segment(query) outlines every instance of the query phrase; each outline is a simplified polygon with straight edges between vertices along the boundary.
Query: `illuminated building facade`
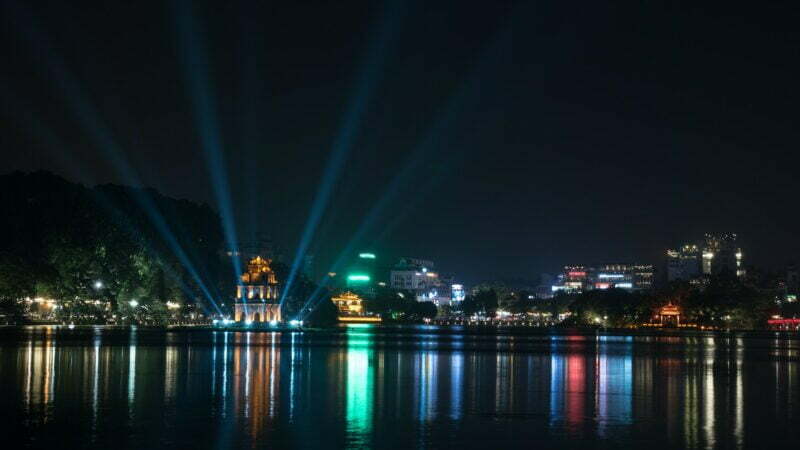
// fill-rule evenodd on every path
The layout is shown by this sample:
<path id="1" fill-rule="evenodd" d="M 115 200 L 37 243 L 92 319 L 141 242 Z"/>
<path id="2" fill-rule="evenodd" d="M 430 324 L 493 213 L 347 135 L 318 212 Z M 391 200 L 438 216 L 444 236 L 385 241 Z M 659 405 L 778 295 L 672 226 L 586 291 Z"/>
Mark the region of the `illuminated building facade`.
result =
<path id="1" fill-rule="evenodd" d="M 246 272 L 241 277 L 234 304 L 234 321 L 261 322 L 282 321 L 279 298 L 279 287 L 275 275 L 270 266 L 271 260 L 257 256 L 249 261 Z"/>
<path id="2" fill-rule="evenodd" d="M 648 290 L 653 288 L 654 276 L 654 266 L 647 264 L 605 264 L 591 267 L 583 266 L 565 266 L 563 271 L 557 278 L 557 282 L 551 286 L 552 293 L 577 293 L 597 289 L 609 289 L 613 288 L 629 290 Z"/>
<path id="3" fill-rule="evenodd" d="M 390 270 L 390 287 L 394 289 L 398 289 L 414 291 L 418 301 L 435 301 L 440 298 L 440 289 L 444 296 L 448 296 L 449 292 L 448 286 L 444 285 L 441 281 L 432 261 L 413 258 L 401 258 L 399 262 Z"/>
<path id="4" fill-rule="evenodd" d="M 591 289 L 591 283 L 589 277 L 589 270 L 587 267 L 579 265 L 570 265 L 564 267 L 563 271 L 557 278 L 556 284 L 552 285 L 552 292 L 557 293 L 561 292 L 568 293 L 579 293 Z"/>
<path id="5" fill-rule="evenodd" d="M 684 280 L 695 280 L 704 275 L 715 275 L 725 272 L 729 272 L 741 278 L 746 273 L 743 264 L 743 253 L 736 241 L 736 234 L 731 233 L 718 235 L 712 234 L 706 234 L 704 240 L 701 245 L 693 244 L 687 244 L 678 249 L 667 250 L 667 281 Z"/>
<path id="6" fill-rule="evenodd" d="M 339 316 L 349 316 L 353 317 L 364 316 L 365 312 L 363 304 L 363 299 L 353 292 L 348 291 L 332 298 L 333 303 L 334 303 L 339 311 Z"/>
<path id="7" fill-rule="evenodd" d="M 462 302 L 466 298 L 466 293 L 465 288 L 463 284 L 451 284 L 451 302 L 456 303 Z"/>
<path id="8" fill-rule="evenodd" d="M 458 307 L 465 297 L 465 290 L 463 285 L 455 282 L 455 277 L 451 275 L 443 275 L 436 270 L 433 261 L 415 258 L 401 258 L 398 262 L 390 271 L 389 285 L 392 289 L 412 291 L 417 301 L 432 301 L 438 308 L 451 306 Z"/>

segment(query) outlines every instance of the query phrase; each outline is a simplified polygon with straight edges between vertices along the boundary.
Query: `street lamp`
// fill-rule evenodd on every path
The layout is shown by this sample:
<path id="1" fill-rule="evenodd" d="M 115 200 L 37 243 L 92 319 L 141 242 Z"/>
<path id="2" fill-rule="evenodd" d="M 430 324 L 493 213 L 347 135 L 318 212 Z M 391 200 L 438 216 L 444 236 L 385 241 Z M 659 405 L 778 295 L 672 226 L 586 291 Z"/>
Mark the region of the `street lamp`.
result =
<path id="1" fill-rule="evenodd" d="M 98 290 L 103 288 L 103 282 L 99 280 L 94 282 L 94 288 Z"/>
<path id="2" fill-rule="evenodd" d="M 132 300 L 128 302 L 129 304 L 132 308 L 136 308 L 139 304 L 140 303 L 136 300 Z"/>

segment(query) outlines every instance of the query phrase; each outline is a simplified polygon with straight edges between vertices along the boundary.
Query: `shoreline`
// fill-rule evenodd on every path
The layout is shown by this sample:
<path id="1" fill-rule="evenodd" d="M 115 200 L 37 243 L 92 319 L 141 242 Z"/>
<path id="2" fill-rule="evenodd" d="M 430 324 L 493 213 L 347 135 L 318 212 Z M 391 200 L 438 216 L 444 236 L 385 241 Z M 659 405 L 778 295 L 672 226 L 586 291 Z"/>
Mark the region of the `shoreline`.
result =
<path id="1" fill-rule="evenodd" d="M 328 335 L 343 335 L 356 330 L 376 335 L 429 336 L 503 336 L 514 337 L 537 336 L 571 336 L 582 337 L 595 336 L 618 337 L 650 337 L 776 339 L 791 341 L 800 339 L 800 332 L 794 331 L 759 330 L 707 330 L 685 329 L 657 329 L 601 328 L 579 327 L 570 328 L 554 327 L 493 326 L 470 325 L 377 324 L 340 324 L 328 327 L 302 327 L 283 325 L 265 327 L 255 326 L 181 325 L 156 326 L 138 325 L 75 325 L 71 327 L 67 325 L 28 324 L 24 325 L 0 325 L 0 340 L 4 331 L 21 330 L 35 330 L 53 328 L 65 331 L 74 331 L 79 332 L 91 329 L 110 330 L 124 330 L 163 331 L 167 333 L 219 332 L 282 333 L 300 333 L 323 336 Z"/>

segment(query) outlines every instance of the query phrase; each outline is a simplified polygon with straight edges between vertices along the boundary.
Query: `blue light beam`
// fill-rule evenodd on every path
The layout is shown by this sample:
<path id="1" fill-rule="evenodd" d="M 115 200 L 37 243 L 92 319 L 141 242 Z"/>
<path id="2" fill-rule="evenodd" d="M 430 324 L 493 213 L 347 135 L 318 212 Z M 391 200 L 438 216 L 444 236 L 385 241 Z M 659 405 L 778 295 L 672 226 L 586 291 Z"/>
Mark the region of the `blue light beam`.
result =
<path id="1" fill-rule="evenodd" d="M 222 140 L 216 112 L 216 104 L 213 94 L 213 85 L 204 33 L 197 33 L 198 25 L 190 1 L 177 0 L 173 3 L 185 75 L 188 82 L 188 96 L 191 101 L 200 136 L 201 145 L 212 181 L 212 187 L 220 212 L 226 244 L 235 256 L 238 252 L 238 243 L 229 184 Z M 239 259 L 234 257 L 233 262 L 235 280 L 243 273 Z"/>
<path id="2" fill-rule="evenodd" d="M 308 220 L 303 232 L 287 279 L 279 302 L 282 306 L 297 275 L 299 268 L 333 192 L 333 187 L 352 147 L 363 120 L 364 113 L 370 101 L 372 93 L 379 80 L 387 53 L 386 49 L 395 34 L 400 15 L 400 2 L 393 2 L 391 6 L 385 9 L 378 30 L 378 38 L 370 45 L 356 81 L 355 95 L 347 108 L 339 133 L 334 141 L 329 159 L 311 209 Z"/>
<path id="3" fill-rule="evenodd" d="M 57 92 L 65 102 L 74 117 L 87 133 L 91 141 L 106 154 L 116 171 L 133 186 L 142 186 L 139 176 L 130 164 L 125 159 L 123 150 L 117 143 L 84 92 L 80 84 L 67 69 L 65 64 L 52 49 L 49 40 L 39 27 L 31 14 L 15 2 L 6 2 L 6 12 L 11 12 L 17 20 L 12 23 L 37 54 L 47 54 L 47 58 L 40 58 L 47 63 L 44 66 L 47 75 L 54 80 L 58 88 Z M 219 311 L 219 308 L 195 270 L 192 264 L 170 231 L 168 226 L 149 197 L 142 190 L 142 195 L 134 195 L 134 198 L 155 225 L 157 230 L 196 282 L 211 304 Z"/>
<path id="4" fill-rule="evenodd" d="M 387 188 L 385 193 L 371 209 L 340 255 L 327 272 L 337 272 L 339 268 L 358 245 L 362 244 L 361 239 L 379 223 L 379 219 L 389 205 L 397 205 L 396 198 L 405 186 L 410 184 L 412 177 L 419 172 L 419 165 L 430 160 L 432 155 L 440 147 L 440 137 L 446 135 L 448 130 L 452 127 L 460 112 L 468 110 L 468 102 L 473 99 L 480 93 L 481 81 L 481 73 L 488 68 L 492 67 L 491 63 L 497 49 L 503 47 L 511 33 L 503 32 L 487 46 L 480 61 L 471 72 L 470 76 L 458 87 L 445 106 L 436 121 L 426 134 L 424 139 L 414 148 L 406 164 L 392 180 Z M 300 318 L 307 317 L 316 307 L 329 278 L 325 276 L 301 309 Z M 428 189 L 435 184 L 435 180 L 429 180 L 425 185 Z M 399 224 L 399 219 L 392 220 L 392 226 Z M 386 235 L 386 230 L 381 235 Z"/>

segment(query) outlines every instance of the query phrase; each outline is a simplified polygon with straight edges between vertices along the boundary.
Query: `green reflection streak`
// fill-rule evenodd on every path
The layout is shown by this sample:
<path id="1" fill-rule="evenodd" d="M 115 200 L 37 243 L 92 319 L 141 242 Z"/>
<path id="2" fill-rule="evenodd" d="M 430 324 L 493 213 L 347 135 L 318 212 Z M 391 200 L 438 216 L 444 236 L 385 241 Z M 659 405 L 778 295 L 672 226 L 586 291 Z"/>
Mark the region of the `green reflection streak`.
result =
<path id="1" fill-rule="evenodd" d="M 371 338 L 365 337 L 361 332 L 354 336 L 348 335 L 347 368 L 346 409 L 347 430 L 350 439 L 363 442 L 364 438 L 372 431 L 373 408 L 374 370 L 372 363 L 374 350 L 370 348 Z"/>

